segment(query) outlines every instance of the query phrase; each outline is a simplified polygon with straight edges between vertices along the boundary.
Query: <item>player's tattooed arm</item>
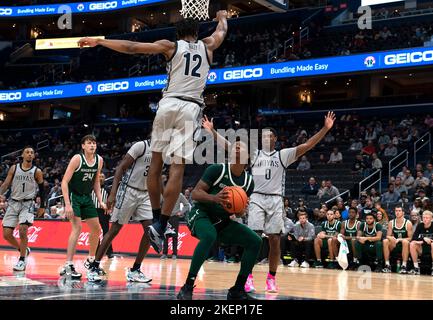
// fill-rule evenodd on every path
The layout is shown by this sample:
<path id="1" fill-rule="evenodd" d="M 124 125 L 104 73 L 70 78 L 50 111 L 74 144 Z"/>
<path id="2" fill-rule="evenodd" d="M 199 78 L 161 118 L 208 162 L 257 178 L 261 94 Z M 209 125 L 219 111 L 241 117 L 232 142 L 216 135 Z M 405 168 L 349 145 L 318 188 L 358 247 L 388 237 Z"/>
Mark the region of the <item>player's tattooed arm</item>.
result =
<path id="1" fill-rule="evenodd" d="M 211 36 L 208 37 L 203 39 L 203 41 L 206 45 L 209 50 L 213 51 L 220 47 L 224 40 L 226 36 L 228 31 L 227 16 L 228 14 L 226 10 L 221 10 L 217 12 L 216 17 L 214 20 L 219 22 L 214 32 Z"/>
<path id="2" fill-rule="evenodd" d="M 202 126 L 206 131 L 210 133 L 217 142 L 218 145 L 222 147 L 226 150 L 230 150 L 231 148 L 231 143 L 221 135 L 214 129 L 213 118 L 209 120 L 207 116 L 205 114 L 202 120 Z"/>
<path id="3" fill-rule="evenodd" d="M 0 187 L 0 195 L 4 195 L 9 188 L 9 187 L 11 183 L 15 172 L 16 166 L 14 165 L 12 166 L 11 166 L 9 170 L 6 178 L 3 183 Z"/>
<path id="4" fill-rule="evenodd" d="M 113 208 L 115 204 L 115 200 L 117 191 L 122 178 L 122 177 L 127 170 L 131 167 L 135 160 L 134 159 L 130 154 L 126 153 L 121 162 L 117 167 L 114 175 L 113 182 L 109 197 L 108 196 L 107 203 L 107 209 L 110 213 Z"/>
<path id="5" fill-rule="evenodd" d="M 322 140 L 328 132 L 333 126 L 335 119 L 335 114 L 331 111 L 329 111 L 325 117 L 324 121 L 324 125 L 320 131 L 318 132 L 306 142 L 296 147 L 296 158 L 298 158 L 310 150 Z"/>
<path id="6" fill-rule="evenodd" d="M 94 188 L 93 188 L 99 204 L 102 210 L 103 208 L 105 212 L 106 214 L 107 212 L 107 208 L 105 203 L 103 202 L 102 197 L 100 180 L 100 176 L 103 166 L 103 158 L 101 157 L 99 157 L 98 171 L 97 171 L 94 183 Z"/>

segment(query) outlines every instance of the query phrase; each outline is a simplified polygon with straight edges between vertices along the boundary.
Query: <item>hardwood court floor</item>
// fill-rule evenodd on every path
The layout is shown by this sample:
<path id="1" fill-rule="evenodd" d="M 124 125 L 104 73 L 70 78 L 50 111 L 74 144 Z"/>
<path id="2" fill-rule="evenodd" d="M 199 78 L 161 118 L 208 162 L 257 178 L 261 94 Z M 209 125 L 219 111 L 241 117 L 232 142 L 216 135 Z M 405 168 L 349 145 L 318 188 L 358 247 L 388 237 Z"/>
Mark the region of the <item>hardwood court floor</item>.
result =
<path id="1" fill-rule="evenodd" d="M 108 280 L 96 285 L 87 282 L 83 265 L 86 255 L 76 255 L 74 262 L 79 272 L 83 272 L 83 279 L 79 281 L 72 281 L 60 278 L 58 274 L 59 267 L 65 262 L 65 253 L 38 252 L 33 250 L 28 259 L 26 272 L 13 272 L 12 268 L 18 258 L 18 253 L 10 250 L 0 250 L 0 299 L 90 299 L 133 300 L 173 300 L 185 280 L 190 263 L 189 259 L 163 260 L 156 258 L 145 258 L 141 269 L 146 275 L 152 277 L 153 281 L 149 284 L 125 283 L 125 268 L 132 266 L 134 259 L 128 256 L 118 256 L 110 260 L 104 259 L 101 266 L 108 272 Z M 276 279 L 280 290 L 278 294 L 266 294 L 264 290 L 267 271 L 267 265 L 256 265 L 254 270 L 255 284 L 257 290 L 256 297 L 260 299 L 272 300 L 279 299 L 364 299 L 381 300 L 396 299 L 400 300 L 419 299 L 433 300 L 433 277 L 375 273 L 334 270 L 289 268 L 280 265 Z M 226 298 L 227 289 L 234 283 L 240 265 L 217 262 L 206 262 L 198 276 L 194 293 L 194 299 L 206 299 L 221 300 Z"/>

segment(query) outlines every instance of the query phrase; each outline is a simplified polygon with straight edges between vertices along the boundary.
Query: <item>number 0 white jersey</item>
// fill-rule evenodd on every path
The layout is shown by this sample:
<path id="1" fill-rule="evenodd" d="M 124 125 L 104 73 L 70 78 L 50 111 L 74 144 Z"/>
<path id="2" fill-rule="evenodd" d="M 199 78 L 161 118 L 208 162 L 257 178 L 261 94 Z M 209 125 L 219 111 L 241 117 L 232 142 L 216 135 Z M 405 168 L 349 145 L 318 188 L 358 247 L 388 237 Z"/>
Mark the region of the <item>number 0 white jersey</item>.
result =
<path id="1" fill-rule="evenodd" d="M 180 40 L 176 42 L 176 47 L 174 55 L 167 64 L 168 79 L 166 87 L 163 90 L 163 97 L 172 97 L 183 98 L 203 103 L 203 92 L 205 88 L 209 70 L 210 68 L 210 63 L 206 47 L 203 41 L 199 40 L 195 42 L 188 42 L 184 40 Z"/>
<path id="2" fill-rule="evenodd" d="M 27 170 L 22 170 L 21 163 L 16 165 L 11 187 L 11 193 L 10 198 L 16 200 L 27 200 L 34 199 L 36 196 L 38 188 L 35 178 L 35 174 L 37 169 L 36 165 Z"/>
<path id="3" fill-rule="evenodd" d="M 122 178 L 122 183 L 130 187 L 143 191 L 147 190 L 147 176 L 150 164 L 151 158 L 151 152 L 149 142 L 146 140 L 135 143 L 131 147 L 127 153 L 135 160 L 131 167 L 127 171 Z"/>
<path id="4" fill-rule="evenodd" d="M 258 151 L 252 163 L 252 173 L 255 185 L 254 192 L 255 193 L 284 196 L 285 192 L 285 175 L 287 167 L 291 164 L 296 161 L 296 148 L 288 148 L 280 151 L 273 151 L 269 153 L 262 150 Z"/>

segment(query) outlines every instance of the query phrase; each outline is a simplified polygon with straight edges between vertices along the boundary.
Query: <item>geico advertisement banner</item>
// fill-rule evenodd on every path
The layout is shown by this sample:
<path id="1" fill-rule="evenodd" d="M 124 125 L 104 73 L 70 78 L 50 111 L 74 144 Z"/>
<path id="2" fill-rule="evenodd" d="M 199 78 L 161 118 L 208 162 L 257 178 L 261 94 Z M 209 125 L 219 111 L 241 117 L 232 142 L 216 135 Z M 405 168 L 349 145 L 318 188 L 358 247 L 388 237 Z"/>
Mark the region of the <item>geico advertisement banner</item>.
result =
<path id="1" fill-rule="evenodd" d="M 78 2 L 60 4 L 25 6 L 5 7 L 0 5 L 0 18 L 33 16 L 48 15 L 62 14 L 66 12 L 75 13 L 86 13 L 110 11 L 157 3 L 167 2 L 167 0 L 113 0 L 111 1 Z"/>
<path id="2" fill-rule="evenodd" d="M 70 222 L 58 221 L 52 221 L 36 220 L 33 226 L 29 227 L 28 232 L 28 243 L 30 248 L 51 249 L 63 250 L 66 252 L 71 226 Z M 136 254 L 143 232 L 141 224 L 137 223 L 132 223 L 124 226 L 117 236 L 114 240 L 112 245 L 115 252 L 120 253 L 125 253 Z M 192 237 L 186 225 L 179 225 L 178 240 L 178 256 L 191 257 L 198 242 L 196 238 Z M 77 250 L 89 251 L 89 227 L 84 223 L 77 242 Z M 6 240 L 4 240 L 2 233 L 2 228 L 0 228 L 0 246 L 10 246 Z M 15 238 L 19 239 L 19 232 L 17 227 L 13 233 Z M 149 248 L 148 254 L 156 254 L 152 247 Z M 172 240 L 170 237 L 169 244 L 169 248 L 172 248 Z"/>
<path id="3" fill-rule="evenodd" d="M 299 78 L 311 76 L 363 72 L 410 67 L 433 65 L 433 47 L 424 47 L 401 50 L 371 53 L 356 55 L 294 61 L 230 68 L 214 69 L 209 71 L 207 85 L 227 84 L 289 78 Z M 155 75 L 142 77 L 110 80 L 95 82 L 26 89 L 20 90 L 0 91 L 0 104 L 55 99 L 133 92 L 160 90 L 167 84 L 167 75 Z"/>

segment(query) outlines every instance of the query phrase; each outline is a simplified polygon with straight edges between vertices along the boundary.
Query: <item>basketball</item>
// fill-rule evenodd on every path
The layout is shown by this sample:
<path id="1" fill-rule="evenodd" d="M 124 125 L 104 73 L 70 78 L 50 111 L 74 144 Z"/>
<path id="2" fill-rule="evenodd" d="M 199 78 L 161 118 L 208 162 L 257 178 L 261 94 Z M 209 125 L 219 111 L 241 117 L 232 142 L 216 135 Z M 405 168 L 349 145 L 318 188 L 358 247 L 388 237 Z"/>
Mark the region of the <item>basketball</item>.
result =
<path id="1" fill-rule="evenodd" d="M 244 189 L 238 186 L 229 186 L 224 188 L 225 189 L 223 190 L 228 192 L 228 201 L 226 205 L 225 206 L 225 210 L 231 214 L 238 214 L 244 211 L 247 206 L 248 197 Z"/>

